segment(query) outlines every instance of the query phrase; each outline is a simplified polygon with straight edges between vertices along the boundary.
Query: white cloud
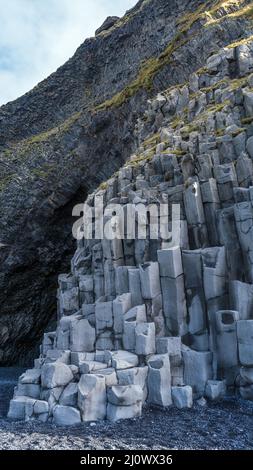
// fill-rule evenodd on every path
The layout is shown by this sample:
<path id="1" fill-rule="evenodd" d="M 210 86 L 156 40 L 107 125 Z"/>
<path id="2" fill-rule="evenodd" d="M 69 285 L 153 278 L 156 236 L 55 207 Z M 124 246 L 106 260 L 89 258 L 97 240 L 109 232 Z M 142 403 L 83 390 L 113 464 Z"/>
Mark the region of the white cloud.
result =
<path id="1" fill-rule="evenodd" d="M 122 16 L 125 11 L 135 5 L 138 0 L 7 0 L 0 0 L 0 104 L 3 104 L 20 96 L 46 77 L 73 55 L 78 46 L 88 37 L 93 36 L 95 31 L 102 23 L 107 16 L 111 15 Z"/>

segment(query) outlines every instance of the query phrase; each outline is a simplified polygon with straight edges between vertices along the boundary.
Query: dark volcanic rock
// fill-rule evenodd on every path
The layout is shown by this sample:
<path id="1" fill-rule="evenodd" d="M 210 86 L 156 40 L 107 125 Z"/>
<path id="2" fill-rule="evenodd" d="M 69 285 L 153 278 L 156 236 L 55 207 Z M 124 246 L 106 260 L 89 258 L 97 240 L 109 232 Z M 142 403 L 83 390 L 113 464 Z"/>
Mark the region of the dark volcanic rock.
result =
<path id="1" fill-rule="evenodd" d="M 57 274 L 66 270 L 74 247 L 71 231 L 73 221 L 72 208 L 75 203 L 83 201 L 88 193 L 113 174 L 124 162 L 135 148 L 134 131 L 137 119 L 145 111 L 147 98 L 168 87 L 186 81 L 191 73 L 200 68 L 212 52 L 251 33 L 250 20 L 246 17 L 226 17 L 225 21 L 203 28 L 203 19 L 197 12 L 216 5 L 215 1 L 204 2 L 199 0 L 141 0 L 124 18 L 118 21 L 111 29 L 85 41 L 70 60 L 49 77 L 24 96 L 0 108 L 0 240 L 0 258 L 0 363 L 5 364 L 27 361 L 28 354 L 37 344 L 47 324 L 55 316 L 55 299 Z M 96 106 L 112 98 L 113 102 L 99 108 Z M 187 21 L 178 23 L 189 12 Z M 222 7 L 220 16 L 228 13 Z M 250 1 L 240 2 L 246 5 Z M 115 95 L 123 90 L 122 95 Z"/>
<path id="2" fill-rule="evenodd" d="M 107 30 L 111 28 L 119 19 L 119 17 L 115 16 L 110 16 L 106 18 L 106 19 L 101 26 L 101 27 L 98 28 L 95 33 L 96 36 L 102 32 Z"/>

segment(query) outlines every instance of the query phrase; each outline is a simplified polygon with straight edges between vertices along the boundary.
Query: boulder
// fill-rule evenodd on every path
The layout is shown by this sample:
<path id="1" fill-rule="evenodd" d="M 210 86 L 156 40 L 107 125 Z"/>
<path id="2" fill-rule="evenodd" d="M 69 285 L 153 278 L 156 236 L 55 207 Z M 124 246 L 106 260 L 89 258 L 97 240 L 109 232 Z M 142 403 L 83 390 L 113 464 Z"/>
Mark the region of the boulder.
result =
<path id="1" fill-rule="evenodd" d="M 56 425 L 61 426 L 72 426 L 81 423 L 81 419 L 80 412 L 75 408 L 69 406 L 57 405 L 56 405 L 53 412 L 53 420 Z"/>
<path id="2" fill-rule="evenodd" d="M 110 421 L 115 422 L 120 420 L 129 419 L 133 418 L 140 417 L 142 413 L 142 402 L 140 401 L 130 406 L 116 406 L 110 403 L 108 403 L 107 410 L 107 419 Z"/>
<path id="3" fill-rule="evenodd" d="M 140 401 L 142 401 L 143 397 L 143 393 L 142 388 L 138 385 L 128 385 L 120 386 L 122 385 L 117 385 L 108 389 L 107 396 L 109 404 L 110 403 L 117 406 L 128 406 L 133 405 Z"/>
<path id="4" fill-rule="evenodd" d="M 95 359 L 95 353 L 88 353 L 82 352 L 84 353 L 76 352 L 71 352 L 71 364 L 72 364 L 78 367 L 80 366 L 80 364 L 86 361 L 94 361 Z"/>
<path id="5" fill-rule="evenodd" d="M 69 383 L 63 391 L 60 397 L 59 404 L 61 405 L 73 407 L 77 407 L 78 387 L 77 383 Z"/>
<path id="6" fill-rule="evenodd" d="M 69 367 L 62 363 L 52 363 L 43 365 L 41 372 L 41 382 L 43 388 L 51 389 L 57 387 L 65 386 L 73 380 L 73 375 Z"/>
<path id="7" fill-rule="evenodd" d="M 176 408 L 180 409 L 191 408 L 193 405 L 193 397 L 192 388 L 189 386 L 183 386 L 181 387 L 172 387 L 172 398 L 173 404 Z"/>
<path id="8" fill-rule="evenodd" d="M 106 415 L 106 406 L 107 402 L 105 381 L 105 377 L 98 375 L 86 374 L 81 376 L 81 378 L 78 384 L 78 408 L 80 409 L 83 421 L 94 421 L 101 420 L 105 419 Z"/>
<path id="9" fill-rule="evenodd" d="M 46 364 L 51 363 L 57 362 L 62 363 L 68 365 L 70 362 L 70 351 L 64 351 L 56 349 L 50 349 L 52 350 L 48 350 L 46 355 L 45 362 Z"/>
<path id="10" fill-rule="evenodd" d="M 16 397 L 10 401 L 10 405 L 8 413 L 8 417 L 9 419 L 18 420 L 29 420 L 32 416 L 34 411 L 34 407 L 36 400 L 31 398 L 25 397 Z"/>
<path id="11" fill-rule="evenodd" d="M 88 374 L 93 371 L 96 371 L 102 369 L 106 369 L 107 365 L 106 363 L 102 363 L 95 361 L 84 361 L 84 362 L 80 364 L 79 369 L 81 374 Z"/>
<path id="12" fill-rule="evenodd" d="M 37 415 L 45 414 L 49 412 L 49 406 L 47 401 L 37 400 L 36 401 L 34 405 L 34 414 Z"/>
<path id="13" fill-rule="evenodd" d="M 145 402 L 147 397 L 147 384 L 148 368 L 149 367 L 146 366 L 142 367 L 137 367 L 129 369 L 123 370 L 118 370 L 117 373 L 118 381 L 119 385 L 136 385 L 140 386 L 143 392 L 143 402 Z"/>
<path id="14" fill-rule="evenodd" d="M 39 369 L 30 369 L 20 376 L 19 382 L 22 384 L 40 384 L 41 378 L 41 370 Z"/>
<path id="15" fill-rule="evenodd" d="M 17 389 L 16 387 L 14 395 L 15 397 L 22 396 L 26 396 L 32 398 L 36 398 L 36 399 L 40 398 L 40 385 L 36 384 L 21 384 L 19 383 Z"/>
<path id="16" fill-rule="evenodd" d="M 205 392 L 205 396 L 210 400 L 216 402 L 221 401 L 224 397 L 226 393 L 226 382 L 224 381 L 212 380 L 208 380 L 206 385 Z"/>
<path id="17" fill-rule="evenodd" d="M 124 369 L 128 369 L 134 367 L 138 365 L 139 360 L 137 355 L 127 351 L 121 350 L 117 350 L 119 351 L 110 351 L 106 352 L 108 360 L 111 361 L 111 366 L 117 370 Z"/>
<path id="18" fill-rule="evenodd" d="M 114 385 L 117 385 L 118 382 L 116 372 L 114 368 L 109 368 L 105 369 L 101 369 L 96 371 L 91 371 L 91 374 L 96 374 L 104 377 L 105 379 L 105 385 L 108 387 L 110 387 Z"/>

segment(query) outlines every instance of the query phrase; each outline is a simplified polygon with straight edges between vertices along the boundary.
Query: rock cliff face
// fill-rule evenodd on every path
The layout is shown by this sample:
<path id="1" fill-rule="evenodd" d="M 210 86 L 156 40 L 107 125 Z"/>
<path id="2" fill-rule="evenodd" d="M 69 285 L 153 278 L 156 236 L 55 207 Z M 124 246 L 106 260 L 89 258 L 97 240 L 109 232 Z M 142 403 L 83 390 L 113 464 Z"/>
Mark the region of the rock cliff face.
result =
<path id="1" fill-rule="evenodd" d="M 84 200 L 88 194 L 118 170 L 135 150 L 148 134 L 157 132 L 162 125 L 166 106 L 163 99 L 161 108 L 156 104 L 135 136 L 136 125 L 147 107 L 147 99 L 172 86 L 179 90 L 178 85 L 188 82 L 192 73 L 202 68 L 209 56 L 234 42 L 250 36 L 252 32 L 252 9 L 250 1 L 191 1 L 143 0 L 109 29 L 86 41 L 69 61 L 54 74 L 20 99 L 0 108 L 0 163 L 1 169 L 0 192 L 0 227 L 1 239 L 0 258 L 1 262 L 0 291 L 1 310 L 0 315 L 1 364 L 26 362 L 55 311 L 55 292 L 58 273 L 66 270 L 74 250 L 74 244 L 71 234 L 73 205 Z M 236 58 L 227 57 L 227 80 L 232 80 L 245 70 L 238 72 Z M 183 88 L 185 95 L 180 99 L 176 96 L 170 105 L 172 114 L 180 105 L 183 110 L 187 107 L 187 91 Z M 215 72 L 202 70 L 199 87 L 207 87 Z M 203 96 L 203 104 L 192 104 L 192 113 L 199 107 L 205 109 L 208 105 Z M 200 230 L 191 229 L 191 237 L 204 236 Z M 226 150 L 232 146 L 226 140 L 221 144 Z M 186 116 L 178 114 L 177 120 L 183 123 Z M 209 244 L 213 242 L 211 229 Z M 200 153 L 210 152 L 208 147 Z"/>
<path id="2" fill-rule="evenodd" d="M 99 200 L 107 208 L 103 227 L 110 227 L 116 238 L 80 239 L 71 262 L 71 272 L 59 276 L 57 330 L 44 335 L 40 357 L 35 360 L 35 368 L 22 375 L 10 406 L 9 417 L 17 419 L 37 419 L 63 425 L 106 419 L 113 421 L 140 416 L 145 403 L 165 407 L 190 408 L 196 399 L 221 400 L 228 391 L 253 402 L 253 271 L 252 267 L 253 187 L 253 35 L 223 47 L 209 56 L 203 67 L 190 74 L 188 81 L 176 87 L 172 86 L 148 101 L 146 110 L 135 125 L 136 150 L 121 169 L 87 198 L 85 214 L 90 216 L 95 231 L 94 215 Z M 171 233 L 163 237 L 161 204 L 168 208 L 177 207 L 176 217 L 166 216 Z M 134 227 L 145 229 L 146 237 L 128 237 L 123 219 L 127 213 Z M 154 236 L 154 224 L 158 219 L 160 229 Z M 143 207 L 148 209 L 144 218 L 138 215 Z"/>

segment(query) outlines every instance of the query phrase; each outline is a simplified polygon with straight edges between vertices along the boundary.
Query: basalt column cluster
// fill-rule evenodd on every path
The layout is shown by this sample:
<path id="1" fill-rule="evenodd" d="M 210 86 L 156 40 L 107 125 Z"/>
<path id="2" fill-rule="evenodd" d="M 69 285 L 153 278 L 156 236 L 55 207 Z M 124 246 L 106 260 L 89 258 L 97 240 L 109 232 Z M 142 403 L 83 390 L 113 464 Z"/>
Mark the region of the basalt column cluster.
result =
<path id="1" fill-rule="evenodd" d="M 191 407 L 194 400 L 204 397 L 213 401 L 221 400 L 229 392 L 253 401 L 253 105 L 253 43 L 248 39 L 223 49 L 209 58 L 205 67 L 192 75 L 189 82 L 179 87 L 167 90 L 148 103 L 145 115 L 136 125 L 136 152 L 122 169 L 88 198 L 87 203 L 92 210 L 98 197 L 104 204 L 121 204 L 124 213 L 131 207 L 133 222 L 137 221 L 138 205 L 180 204 L 180 237 L 176 240 L 151 239 L 151 218 L 142 221 L 148 231 L 146 239 L 80 240 L 71 264 L 71 273 L 59 276 L 58 305 L 58 330 L 45 334 L 39 358 L 35 360 L 34 368 L 21 376 L 10 406 L 9 417 L 16 419 L 37 419 L 63 425 L 106 419 L 113 421 L 140 416 L 145 405 Z"/>

